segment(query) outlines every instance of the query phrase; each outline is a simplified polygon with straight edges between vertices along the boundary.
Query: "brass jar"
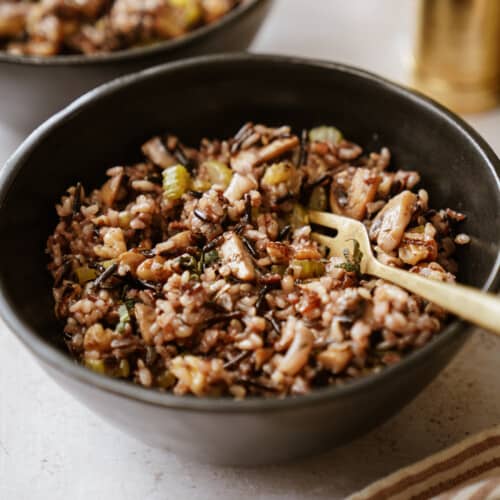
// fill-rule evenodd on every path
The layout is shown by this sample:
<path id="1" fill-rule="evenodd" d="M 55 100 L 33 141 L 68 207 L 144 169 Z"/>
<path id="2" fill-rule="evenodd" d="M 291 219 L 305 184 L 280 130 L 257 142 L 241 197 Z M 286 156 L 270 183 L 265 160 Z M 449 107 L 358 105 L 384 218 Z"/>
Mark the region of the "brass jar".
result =
<path id="1" fill-rule="evenodd" d="M 420 0 L 413 73 L 413 83 L 416 88 L 431 96 L 457 112 L 466 113 L 482 111 L 495 106 L 499 103 L 500 79 L 500 0 Z"/>

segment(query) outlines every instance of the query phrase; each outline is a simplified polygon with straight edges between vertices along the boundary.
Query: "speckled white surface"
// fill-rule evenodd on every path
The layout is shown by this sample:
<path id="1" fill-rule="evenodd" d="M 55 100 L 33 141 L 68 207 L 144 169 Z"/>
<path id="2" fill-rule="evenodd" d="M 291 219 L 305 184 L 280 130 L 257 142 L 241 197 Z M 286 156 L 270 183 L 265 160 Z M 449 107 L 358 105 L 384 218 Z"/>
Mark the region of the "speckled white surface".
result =
<path id="1" fill-rule="evenodd" d="M 241 469 L 200 465 L 145 446 L 112 428 L 66 394 L 46 376 L 4 325 L 0 322 L 0 500 L 70 499 L 75 500 L 128 499 L 259 499 L 340 498 L 384 475 L 500 421 L 500 380 L 497 375 L 500 352 L 500 340 L 478 331 L 456 359 L 424 392 L 398 415 L 381 427 L 347 446 L 308 460 L 281 466 Z M 338 0 L 278 0 L 271 16 L 254 44 L 254 50 L 331 59 L 357 65 L 399 80 L 404 80 L 410 45 L 414 13 L 414 0 L 365 0 L 357 2 Z M 468 118 L 491 144 L 500 153 L 500 110 Z M 3 123 L 0 108 L 0 163 L 5 160 L 22 138 Z"/>

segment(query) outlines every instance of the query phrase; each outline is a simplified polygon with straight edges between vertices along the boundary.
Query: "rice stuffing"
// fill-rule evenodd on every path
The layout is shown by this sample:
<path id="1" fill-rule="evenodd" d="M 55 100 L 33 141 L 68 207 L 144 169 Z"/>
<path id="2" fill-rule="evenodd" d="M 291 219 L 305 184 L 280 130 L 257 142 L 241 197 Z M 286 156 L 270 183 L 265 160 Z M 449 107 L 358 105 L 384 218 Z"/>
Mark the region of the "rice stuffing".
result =
<path id="1" fill-rule="evenodd" d="M 454 231 L 465 215 L 451 209 L 430 209 L 428 192 L 419 188 L 419 172 L 392 169 L 389 149 L 364 154 L 361 147 L 347 140 L 335 127 L 321 126 L 295 135 L 289 126 L 271 127 L 247 122 L 231 139 L 202 140 L 199 149 L 188 147 L 172 135 L 153 137 L 142 146 L 143 160 L 136 164 L 109 168 L 102 188 L 86 192 L 81 184 L 70 187 L 56 207 L 59 222 L 48 240 L 49 268 L 54 280 L 55 313 L 64 325 L 62 334 L 73 357 L 96 372 L 179 395 L 244 397 L 251 396 L 280 397 L 307 393 L 317 387 L 344 384 L 356 378 L 378 372 L 431 341 L 448 321 L 445 310 L 384 280 L 360 275 L 355 255 L 329 255 L 327 249 L 312 240 L 306 209 L 329 210 L 364 222 L 379 261 L 437 280 L 454 281 L 458 263 L 453 259 L 456 245 L 468 244 L 468 236 Z"/>
<path id="2" fill-rule="evenodd" d="M 106 53 L 125 49 L 136 46 L 150 45 L 162 41 L 180 37 L 204 25 L 212 23 L 224 16 L 244 0 L 47 0 L 1 0 L 0 5 L 0 49 L 12 54 L 45 57 L 57 55 Z"/>

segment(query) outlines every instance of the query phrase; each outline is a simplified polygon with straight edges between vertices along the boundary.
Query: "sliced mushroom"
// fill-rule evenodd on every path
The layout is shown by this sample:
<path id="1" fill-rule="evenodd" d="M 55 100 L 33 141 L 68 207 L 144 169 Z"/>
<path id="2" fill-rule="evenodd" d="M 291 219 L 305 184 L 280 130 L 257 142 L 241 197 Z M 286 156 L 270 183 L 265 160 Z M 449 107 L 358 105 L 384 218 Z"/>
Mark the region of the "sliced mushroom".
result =
<path id="1" fill-rule="evenodd" d="M 285 138 L 280 138 L 275 140 L 266 146 L 265 146 L 258 151 L 257 158 L 257 163 L 263 163 L 278 157 L 297 146 L 299 143 L 299 139 L 295 136 Z"/>
<path id="2" fill-rule="evenodd" d="M 411 272 L 418 274 L 426 278 L 436 280 L 436 281 L 455 282 L 453 274 L 447 272 L 441 265 L 436 262 L 430 262 L 428 263 L 420 263 L 410 269 L 410 273 Z"/>
<path id="3" fill-rule="evenodd" d="M 266 251 L 269 256 L 274 264 L 287 264 L 291 257 L 291 250 L 290 246 L 283 243 L 277 242 L 268 242 L 266 245 Z"/>
<path id="4" fill-rule="evenodd" d="M 192 233 L 189 229 L 178 233 L 172 236 L 167 240 L 163 242 L 159 243 L 155 246 L 155 250 L 156 254 L 166 253 L 171 252 L 178 250 L 184 249 L 191 245 L 192 241 Z"/>
<path id="5" fill-rule="evenodd" d="M 405 232 L 402 239 L 401 245 L 398 250 L 398 256 L 405 264 L 416 265 L 418 262 L 427 260 L 432 261 L 437 258 L 438 250 L 438 246 L 435 239 L 436 231 L 433 225 L 427 222 L 425 228 L 421 226 Z"/>
<path id="6" fill-rule="evenodd" d="M 117 198 L 123 178 L 123 174 L 119 174 L 110 178 L 102 187 L 100 193 L 101 201 L 108 207 L 112 206 Z"/>
<path id="7" fill-rule="evenodd" d="M 405 230 L 409 223 L 416 208 L 417 196 L 413 193 L 406 190 L 390 200 L 376 216 L 370 229 L 370 238 L 377 241 L 378 246 L 386 253 L 390 253 L 400 244 Z"/>
<path id="8" fill-rule="evenodd" d="M 292 376 L 297 374 L 304 366 L 307 362 L 313 346 L 314 336 L 301 320 L 297 320 L 295 336 L 285 355 L 281 360 L 278 368 L 281 372 Z"/>
<path id="9" fill-rule="evenodd" d="M 373 202 L 377 193 L 378 185 L 380 184 L 381 178 L 379 174 L 371 169 L 363 168 L 357 168 L 352 178 L 350 185 L 347 190 L 344 204 L 339 198 L 339 193 L 335 182 L 332 184 L 330 192 L 330 205 L 333 212 L 342 215 L 356 219 L 361 221 L 365 216 L 368 203 Z"/>
<path id="10" fill-rule="evenodd" d="M 258 163 L 258 155 L 257 151 L 253 150 L 245 150 L 240 152 L 231 158 L 231 167 L 233 171 L 243 175 L 247 175 L 253 171 L 253 167 Z"/>
<path id="11" fill-rule="evenodd" d="M 352 350 L 348 347 L 341 349 L 331 347 L 326 350 L 320 353 L 317 358 L 323 367 L 331 371 L 335 374 L 341 373 L 347 366 L 351 360 L 353 356 Z"/>
<path id="12" fill-rule="evenodd" d="M 177 163 L 174 157 L 170 155 L 160 138 L 157 136 L 144 143 L 142 147 L 142 151 L 154 164 L 164 168 L 171 166 Z"/>
<path id="13" fill-rule="evenodd" d="M 147 258 L 139 252 L 135 250 L 130 250 L 121 254 L 118 259 L 118 274 L 123 275 L 130 273 L 135 274 L 138 266 Z"/>
<path id="14" fill-rule="evenodd" d="M 241 239 L 236 233 L 230 232 L 225 238 L 225 242 L 221 245 L 220 250 L 222 259 L 229 267 L 233 276 L 244 281 L 252 281 L 255 277 L 255 269 L 251 258 L 245 248 Z"/>
<path id="15" fill-rule="evenodd" d="M 224 197 L 231 202 L 234 202 L 242 199 L 245 194 L 253 189 L 257 189 L 258 185 L 255 179 L 250 175 L 242 175 L 238 173 L 235 173 L 232 178 L 230 184 L 224 192 Z"/>
<path id="16" fill-rule="evenodd" d="M 241 151 L 231 159 L 231 166 L 234 171 L 243 174 L 247 174 L 252 172 L 253 167 L 278 157 L 297 146 L 299 143 L 298 137 L 294 136 L 293 137 L 279 138 L 258 150 L 247 150 Z"/>

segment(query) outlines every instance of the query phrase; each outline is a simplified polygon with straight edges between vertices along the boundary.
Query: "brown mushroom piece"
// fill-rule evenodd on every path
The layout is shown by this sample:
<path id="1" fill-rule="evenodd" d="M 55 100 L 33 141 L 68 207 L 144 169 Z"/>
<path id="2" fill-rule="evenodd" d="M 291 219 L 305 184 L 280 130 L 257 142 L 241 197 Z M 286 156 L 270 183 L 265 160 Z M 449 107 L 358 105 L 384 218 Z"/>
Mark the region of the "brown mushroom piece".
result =
<path id="1" fill-rule="evenodd" d="M 277 139 L 257 150 L 253 149 L 240 151 L 240 152 L 231 158 L 231 166 L 234 171 L 244 175 L 252 172 L 253 167 L 269 161 L 280 156 L 289 151 L 298 145 L 300 140 L 295 136 Z"/>
<path id="2" fill-rule="evenodd" d="M 363 220 L 366 214 L 367 205 L 374 201 L 381 178 L 379 174 L 373 170 L 365 168 L 357 168 L 354 173 L 349 186 L 345 195 L 346 202 L 342 203 L 340 199 L 338 187 L 335 182 L 332 183 L 330 191 L 330 206 L 332 211 L 337 214 L 353 218 L 357 220 Z"/>
<path id="3" fill-rule="evenodd" d="M 230 232 L 226 237 L 225 241 L 220 248 L 221 255 L 223 260 L 229 267 L 233 276 L 243 281 L 252 281 L 255 277 L 255 269 L 251 258 L 245 248 L 241 239 L 236 233 Z"/>
<path id="4" fill-rule="evenodd" d="M 257 154 L 257 162 L 260 163 L 266 162 L 273 159 L 278 157 L 289 151 L 300 144 L 297 136 L 293 136 L 286 138 L 280 138 L 275 140 L 269 144 L 260 149 Z"/>
<path id="5" fill-rule="evenodd" d="M 166 168 L 175 164 L 178 163 L 174 157 L 169 153 L 160 138 L 157 136 L 151 139 L 142 145 L 142 151 L 149 160 L 153 163 L 163 168 Z"/>
<path id="6" fill-rule="evenodd" d="M 376 241 L 378 245 L 384 252 L 389 253 L 396 249 L 401 242 L 404 232 L 410 221 L 416 208 L 417 196 L 412 192 L 405 190 L 390 200 L 376 216 L 370 229 L 370 238 Z"/>
<path id="7" fill-rule="evenodd" d="M 278 369 L 283 373 L 292 376 L 296 375 L 307 364 L 309 356 L 313 346 L 314 337 L 310 330 L 306 327 L 304 322 L 300 320 L 296 320 L 296 332 L 292 342 L 286 353 L 279 363 Z"/>
<path id="8" fill-rule="evenodd" d="M 103 186 L 100 193 L 101 201 L 108 207 L 112 206 L 117 199 L 123 177 L 123 174 L 119 174 L 110 178 Z"/>

